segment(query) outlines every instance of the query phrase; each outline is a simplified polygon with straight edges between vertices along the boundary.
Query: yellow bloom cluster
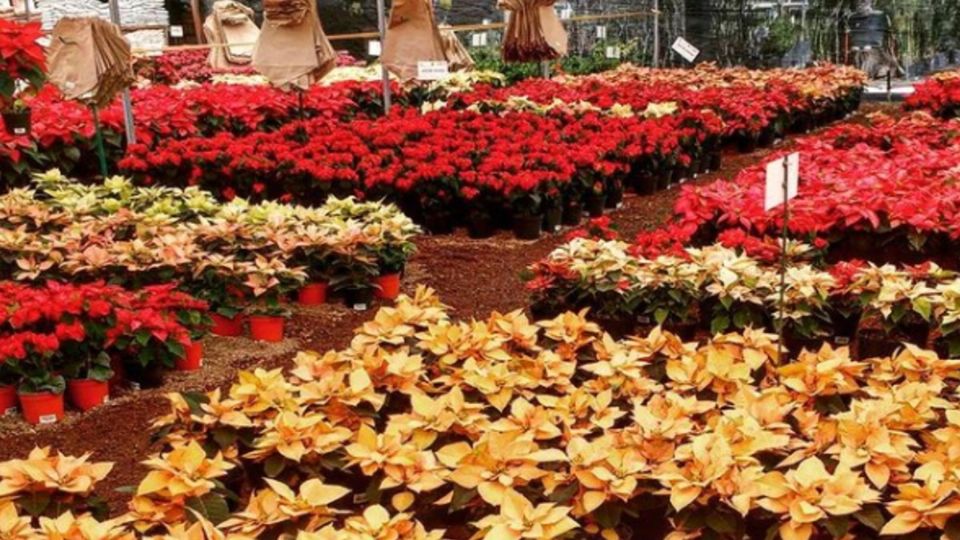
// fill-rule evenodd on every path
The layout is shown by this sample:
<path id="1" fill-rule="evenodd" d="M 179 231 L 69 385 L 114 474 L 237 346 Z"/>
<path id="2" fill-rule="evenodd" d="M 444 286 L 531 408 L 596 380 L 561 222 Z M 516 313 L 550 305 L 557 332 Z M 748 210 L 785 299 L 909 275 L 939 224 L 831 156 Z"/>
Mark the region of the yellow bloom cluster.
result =
<path id="1" fill-rule="evenodd" d="M 143 537 L 330 539 L 452 539 L 653 538 L 657 529 L 670 538 L 733 537 L 767 529 L 785 540 L 805 540 L 824 533 L 865 537 L 945 529 L 960 512 L 960 411 L 955 389 L 960 376 L 960 364 L 909 345 L 896 357 L 853 362 L 847 349 L 824 347 L 782 364 L 775 337 L 758 331 L 721 335 L 706 344 L 685 343 L 662 330 L 617 342 L 580 314 L 566 313 L 552 320 L 532 322 L 521 312 L 495 313 L 486 320 L 454 321 L 432 291 L 422 288 L 361 327 L 346 350 L 300 354 L 290 372 L 258 370 L 243 374 L 227 392 L 171 396 L 172 411 L 156 421 L 169 450 L 145 462 L 151 471 L 138 488 L 127 519 Z M 650 517 L 667 515 L 660 530 Z"/>

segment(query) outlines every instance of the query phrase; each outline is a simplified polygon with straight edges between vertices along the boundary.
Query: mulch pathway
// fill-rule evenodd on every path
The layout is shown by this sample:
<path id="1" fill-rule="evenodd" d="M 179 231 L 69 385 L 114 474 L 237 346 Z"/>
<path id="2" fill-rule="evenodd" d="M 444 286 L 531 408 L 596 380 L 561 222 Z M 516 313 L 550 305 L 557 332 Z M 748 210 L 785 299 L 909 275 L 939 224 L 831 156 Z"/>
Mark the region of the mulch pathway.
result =
<path id="1" fill-rule="evenodd" d="M 238 371 L 260 367 L 269 369 L 288 366 L 298 350 L 323 350 L 344 348 L 350 341 L 354 329 L 374 316 L 375 311 L 355 312 L 338 305 L 298 310 L 291 324 L 286 342 L 274 345 L 258 344 L 245 339 L 209 338 L 204 369 L 198 373 L 171 373 L 163 387 L 120 395 L 107 404 L 86 414 L 70 413 L 63 423 L 50 426 L 32 427 L 17 418 L 0 418 L 0 461 L 25 456 L 35 446 L 50 446 L 67 454 L 93 453 L 95 460 L 116 463 L 113 472 L 100 486 L 100 494 L 109 501 L 114 512 L 122 512 L 129 496 L 115 491 L 119 487 L 136 485 L 146 472 L 140 462 L 157 449 L 151 439 L 151 421 L 167 411 L 166 393 L 183 391 L 206 391 L 230 385 Z M 418 253 L 410 262 L 403 284 L 404 292 L 412 292 L 419 283 L 433 287 L 458 318 L 485 318 L 492 311 L 507 312 L 527 306 L 527 296 L 519 275 L 524 268 L 546 255 L 564 241 L 562 232 L 529 242 L 515 240 L 508 231 L 490 239 L 474 240 L 459 232 L 448 236 L 425 236 L 417 239 Z M 638 232 L 660 226 L 668 219 L 679 190 L 675 188 L 650 196 L 627 195 L 621 208 L 609 214 L 623 237 L 629 239 Z M 732 178 L 745 167 L 760 162 L 772 149 L 762 149 L 752 154 L 726 154 L 721 170 L 704 175 L 693 181 L 698 184 Z M 862 112 L 889 110 L 889 106 L 870 104 Z"/>

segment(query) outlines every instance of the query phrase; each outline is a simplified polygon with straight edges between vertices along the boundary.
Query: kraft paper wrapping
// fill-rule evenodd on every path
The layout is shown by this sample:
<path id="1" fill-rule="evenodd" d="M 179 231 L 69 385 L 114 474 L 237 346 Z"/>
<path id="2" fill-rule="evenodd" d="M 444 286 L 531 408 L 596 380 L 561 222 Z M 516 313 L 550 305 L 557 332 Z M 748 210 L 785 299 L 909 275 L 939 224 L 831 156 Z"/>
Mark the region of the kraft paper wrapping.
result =
<path id="1" fill-rule="evenodd" d="M 125 88 L 129 87 L 136 80 L 133 72 L 131 48 L 118 27 L 104 20 L 92 17 L 76 18 L 62 18 L 53 29 L 48 55 L 49 80 L 58 87 L 67 99 L 79 100 L 96 107 L 106 106 Z"/>
<path id="2" fill-rule="evenodd" d="M 443 43 L 444 52 L 448 62 L 450 71 L 464 71 L 474 69 L 475 63 L 468 51 L 463 45 L 454 32 L 449 26 L 440 25 L 440 33 Z"/>
<path id="3" fill-rule="evenodd" d="M 208 62 L 211 67 L 217 69 L 225 69 L 233 66 L 250 64 L 253 50 L 253 45 L 258 39 L 260 32 L 253 19 L 254 11 L 234 0 L 219 0 L 214 4 L 212 12 L 207 18 L 204 24 L 204 31 L 207 41 L 212 44 L 221 46 L 211 48 L 208 58 Z"/>
<path id="4" fill-rule="evenodd" d="M 555 0 L 498 0 L 498 8 L 511 12 L 505 36 L 503 48 L 503 59 L 508 62 L 530 62 L 556 59 L 566 55 L 568 50 L 568 35 L 554 8 Z"/>
<path id="5" fill-rule="evenodd" d="M 324 33 L 316 11 L 315 3 L 311 2 L 308 15 L 297 25 L 288 25 L 286 20 L 279 24 L 274 24 L 269 18 L 265 22 L 253 52 L 252 66 L 274 85 L 280 87 L 306 89 L 332 71 L 336 65 L 336 53 Z"/>
<path id="6" fill-rule="evenodd" d="M 416 79 L 418 70 L 418 63 L 422 61 L 446 61 L 447 57 L 444 53 L 444 44 L 435 20 L 431 0 L 395 0 L 392 6 L 381 59 L 390 71 L 403 81 Z"/>

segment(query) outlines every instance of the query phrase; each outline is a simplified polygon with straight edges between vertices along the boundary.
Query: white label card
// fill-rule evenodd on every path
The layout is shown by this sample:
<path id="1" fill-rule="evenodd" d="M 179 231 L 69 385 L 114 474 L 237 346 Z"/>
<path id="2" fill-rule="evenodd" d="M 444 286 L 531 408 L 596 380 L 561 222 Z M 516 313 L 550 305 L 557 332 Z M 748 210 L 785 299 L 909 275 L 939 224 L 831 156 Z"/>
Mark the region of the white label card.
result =
<path id="1" fill-rule="evenodd" d="M 672 46 L 672 49 L 689 62 L 693 63 L 700 54 L 700 50 L 682 37 L 678 37 Z"/>
<path id="2" fill-rule="evenodd" d="M 417 79 L 421 80 L 439 80 L 445 78 L 449 75 L 449 67 L 447 61 L 421 61 L 417 63 L 418 73 Z"/>
<path id="3" fill-rule="evenodd" d="M 182 26 L 178 25 L 171 25 L 170 28 L 170 37 L 175 38 L 184 38 L 184 30 Z"/>
<path id="4" fill-rule="evenodd" d="M 608 46 L 606 49 L 606 58 L 611 59 L 620 59 L 622 55 L 622 52 L 619 46 Z"/>
<path id="5" fill-rule="evenodd" d="M 607 39 L 607 27 L 602 25 L 596 27 L 597 39 L 603 40 Z"/>
<path id="6" fill-rule="evenodd" d="M 382 48 L 380 40 L 373 40 L 368 42 L 368 55 L 370 56 L 379 57 L 382 53 Z"/>
<path id="7" fill-rule="evenodd" d="M 57 423 L 58 419 L 56 415 L 43 415 L 39 417 L 39 424 L 44 425 L 53 424 Z"/>
<path id="8" fill-rule="evenodd" d="M 484 33 L 478 33 L 472 34 L 472 47 L 486 47 L 488 42 L 487 39 L 487 35 L 484 31 Z"/>
<path id="9" fill-rule="evenodd" d="M 799 153 L 794 153 L 782 158 L 778 159 L 767 164 L 766 169 L 765 202 L 764 206 L 766 211 L 772 210 L 797 196 L 799 187 L 799 169 L 800 157 Z M 786 180 L 786 193 L 783 185 Z"/>
<path id="10" fill-rule="evenodd" d="M 573 9 L 568 7 L 561 9 L 560 15 L 561 19 L 566 20 L 570 20 L 573 16 Z"/>

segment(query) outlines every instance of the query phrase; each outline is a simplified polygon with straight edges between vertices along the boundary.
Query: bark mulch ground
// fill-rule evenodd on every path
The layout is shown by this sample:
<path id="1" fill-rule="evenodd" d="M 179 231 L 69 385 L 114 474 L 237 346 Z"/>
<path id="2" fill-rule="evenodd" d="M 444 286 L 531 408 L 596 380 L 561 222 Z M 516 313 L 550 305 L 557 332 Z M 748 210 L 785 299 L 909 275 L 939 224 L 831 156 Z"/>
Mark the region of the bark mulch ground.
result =
<path id="1" fill-rule="evenodd" d="M 151 420 L 167 412 L 166 393 L 182 391 L 205 391 L 230 385 L 239 370 L 288 366 L 296 351 L 342 348 L 349 344 L 353 329 L 372 318 L 375 311 L 355 312 L 338 305 L 327 305 L 299 311 L 291 324 L 289 339 L 277 345 L 265 345 L 238 338 L 209 338 L 204 369 L 197 373 L 171 373 L 163 387 L 120 395 L 104 406 L 85 414 L 70 413 L 62 424 L 32 428 L 17 418 L 0 418 L 0 461 L 24 456 L 35 446 L 50 446 L 67 454 L 94 453 L 94 460 L 115 462 L 115 469 L 99 489 L 115 512 L 122 512 L 129 496 L 115 491 L 118 487 L 136 485 L 146 472 L 139 462 L 158 449 L 151 442 Z M 494 310 L 504 312 L 524 308 L 528 299 L 519 275 L 525 267 L 546 255 L 563 241 L 563 233 L 547 236 L 532 242 L 516 241 L 508 231 L 486 240 L 473 240 L 460 231 L 455 235 L 417 238 L 418 253 L 410 263 L 402 285 L 405 292 L 412 292 L 419 283 L 434 287 L 459 318 L 485 317 Z M 673 204 L 680 190 L 675 188 L 650 196 L 627 195 L 621 208 L 609 214 L 624 238 L 630 238 L 638 232 L 660 226 L 670 217 Z M 721 170 L 700 176 L 692 182 L 699 184 L 731 178 L 744 168 L 759 162 L 773 149 L 763 149 L 749 154 L 727 153 Z M 889 106 L 869 105 L 860 113 L 889 110 Z"/>

